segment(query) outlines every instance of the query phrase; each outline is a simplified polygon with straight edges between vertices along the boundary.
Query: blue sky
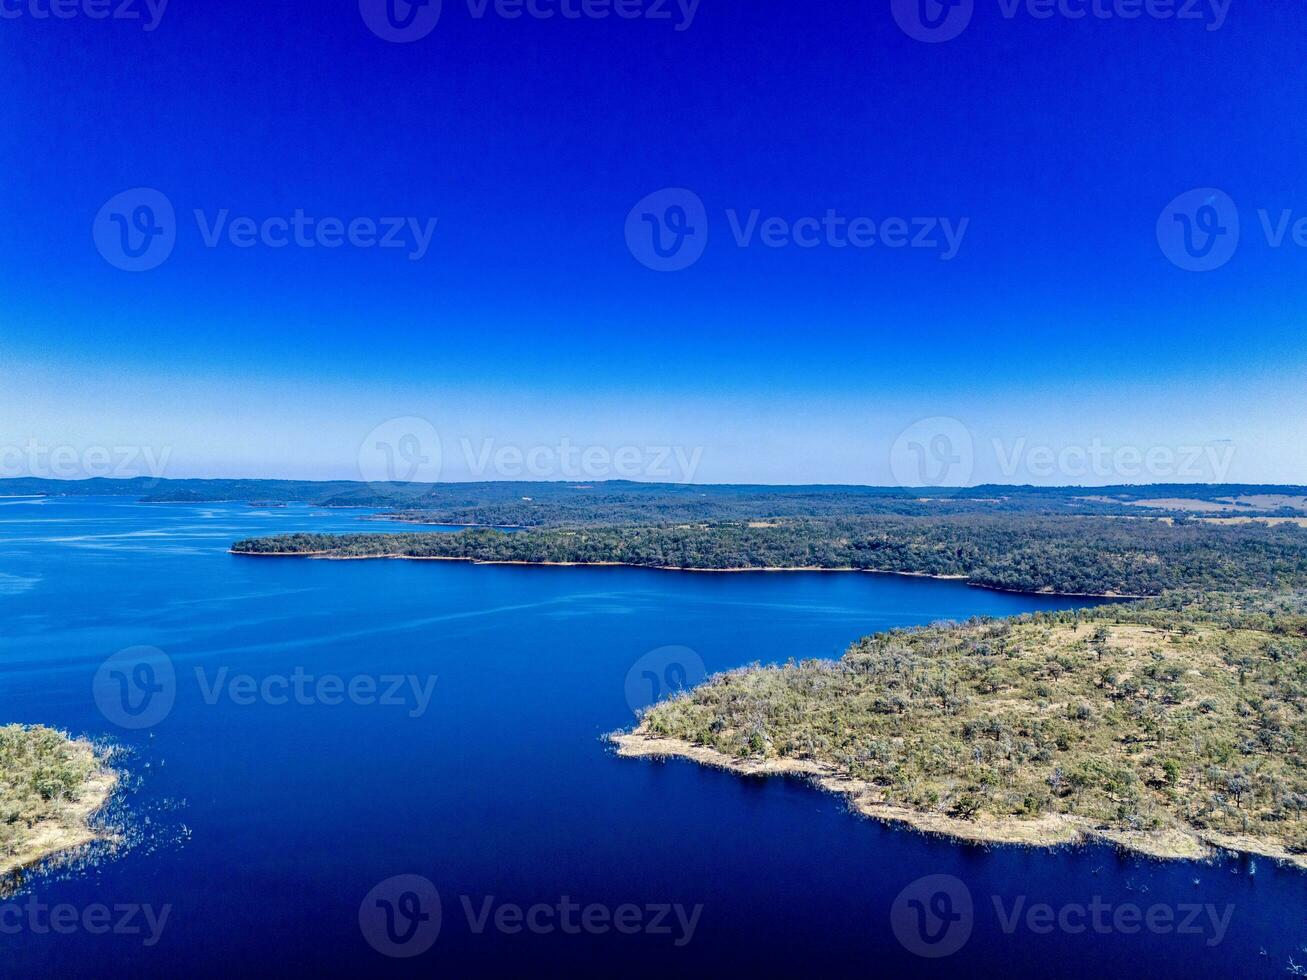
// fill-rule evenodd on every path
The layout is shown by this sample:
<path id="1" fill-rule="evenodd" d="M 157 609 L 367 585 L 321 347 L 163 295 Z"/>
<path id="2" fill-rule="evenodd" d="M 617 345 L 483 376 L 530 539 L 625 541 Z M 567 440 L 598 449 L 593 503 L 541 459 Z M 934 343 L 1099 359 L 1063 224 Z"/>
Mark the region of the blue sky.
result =
<path id="1" fill-rule="evenodd" d="M 168 474 L 358 478 L 360 448 L 389 418 L 425 417 L 440 437 L 444 479 L 514 475 L 468 465 L 487 446 L 680 447 L 701 452 L 692 479 L 710 481 L 895 483 L 902 434 L 923 418 L 955 420 L 973 443 L 970 482 L 1105 483 L 1178 478 L 1164 463 L 1141 474 L 1003 466 L 1027 447 L 1235 448 L 1230 464 L 1198 475 L 1248 481 L 1307 482 L 1304 302 L 1307 247 L 1267 241 L 1260 216 L 1306 218 L 1307 8 L 1195 4 L 1196 18 L 1124 17 L 1132 0 L 1105 0 L 1084 19 L 1001 0 L 978 0 L 958 38 L 926 44 L 900 29 L 889 3 L 698 2 L 691 19 L 672 2 L 668 18 L 508 17 L 445 0 L 438 24 L 422 39 L 393 44 L 368 29 L 358 2 L 167 4 L 156 20 L 94 19 L 80 0 L 66 19 L 42 16 L 48 0 L 3 0 L 0 219 L 0 445 L 149 446 L 168 451 Z M 756 211 L 759 222 L 824 217 L 967 223 L 953 256 L 931 247 L 738 244 L 732 229 Z M 315 219 L 437 221 L 427 248 L 273 246 L 266 237 L 243 249 L 226 233 L 235 219 L 290 219 L 297 211 Z M 1197 187 L 1224 191 L 1241 225 L 1237 251 L 1220 267 L 1189 272 L 1167 259 L 1156 231 L 1168 203 Z M 633 205 L 662 188 L 686 188 L 702 203 L 707 245 L 682 271 L 656 272 L 640 262 L 624 232 Z M 105 204 L 135 187 L 159 191 L 175 210 L 173 250 L 150 271 L 126 272 L 103 255 L 93 233 Z M 204 235 L 226 216 L 212 247 Z"/>

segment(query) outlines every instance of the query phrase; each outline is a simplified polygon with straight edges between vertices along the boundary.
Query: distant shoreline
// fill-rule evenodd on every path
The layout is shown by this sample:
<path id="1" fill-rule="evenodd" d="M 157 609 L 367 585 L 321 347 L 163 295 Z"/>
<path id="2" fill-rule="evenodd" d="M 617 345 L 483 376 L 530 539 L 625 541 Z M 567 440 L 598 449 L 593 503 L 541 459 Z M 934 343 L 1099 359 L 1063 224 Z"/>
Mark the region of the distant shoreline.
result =
<path id="1" fill-rule="evenodd" d="M 943 581 L 958 581 L 974 588 L 1016 595 L 1114 600 L 1139 600 L 1153 598 L 1149 596 L 1108 593 L 1073 593 L 1011 589 L 974 582 L 964 575 L 939 575 L 921 572 L 847 567 L 796 566 L 774 567 L 697 568 L 693 567 L 647 565 L 624 562 L 568 562 L 505 560 L 488 560 L 462 556 L 422 556 L 398 554 L 338 555 L 329 550 L 290 552 L 253 552 L 228 549 L 229 554 L 240 557 L 269 558 L 307 558 L 320 560 L 341 561 L 394 560 L 464 562 L 477 565 L 506 565 L 556 567 L 625 567 L 661 571 L 707 574 L 774 573 L 811 572 L 832 573 L 858 573 L 922 578 Z"/>
<path id="2" fill-rule="evenodd" d="M 1097 826 L 1091 821 L 1061 813 L 1027 819 L 990 817 L 974 821 L 885 803 L 876 785 L 844 776 L 832 767 L 801 760 L 744 760 L 678 739 L 646 734 L 638 728 L 631 732 L 617 732 L 606 736 L 620 758 L 680 759 L 746 776 L 795 776 L 809 781 L 822 790 L 844 796 L 855 813 L 884 822 L 904 824 L 925 833 L 973 843 L 1015 845 L 1047 849 L 1085 843 L 1106 843 L 1156 859 L 1208 861 L 1218 849 L 1262 856 L 1307 870 L 1307 855 L 1294 854 L 1272 842 L 1216 833 L 1171 829 L 1163 831 L 1112 831 Z"/>

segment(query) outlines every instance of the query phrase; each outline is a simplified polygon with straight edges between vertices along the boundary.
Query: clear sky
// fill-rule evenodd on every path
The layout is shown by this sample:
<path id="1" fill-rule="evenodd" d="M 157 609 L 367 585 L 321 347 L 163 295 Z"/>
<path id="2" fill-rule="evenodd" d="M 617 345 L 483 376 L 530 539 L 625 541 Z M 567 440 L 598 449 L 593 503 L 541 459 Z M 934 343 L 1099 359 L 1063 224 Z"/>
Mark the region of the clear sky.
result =
<path id="1" fill-rule="evenodd" d="M 446 0 L 429 34 L 411 37 L 436 8 L 353 0 L 147 4 L 101 19 L 97 0 L 65 0 L 67 17 L 47 16 L 50 0 L 0 0 L 0 365 L 0 467 L 41 470 L 41 449 L 144 447 L 167 458 L 166 476 L 359 477 L 378 430 L 395 439 L 395 417 L 429 420 L 446 479 L 605 476 L 726 482 L 902 483 L 913 443 L 966 462 L 946 475 L 958 482 L 1110 483 L 1206 479 L 1307 483 L 1307 224 L 1296 241 L 1293 222 L 1307 217 L 1307 6 L 1248 1 L 977 0 L 955 39 L 919 41 L 910 2 L 620 0 L 633 18 L 596 17 L 608 0 L 535 0 L 535 9 Z M 1240 236 L 1232 253 L 1190 247 L 1191 271 L 1159 228 L 1183 227 Z M 661 272 L 651 233 L 667 251 L 688 201 L 685 268 Z M 136 241 L 165 249 L 156 268 L 127 272 Z M 569 471 L 567 446 L 593 450 L 589 470 Z M 378 244 L 390 217 L 405 219 L 394 248 Z M 693 465 L 656 466 L 662 447 L 680 450 Z"/>

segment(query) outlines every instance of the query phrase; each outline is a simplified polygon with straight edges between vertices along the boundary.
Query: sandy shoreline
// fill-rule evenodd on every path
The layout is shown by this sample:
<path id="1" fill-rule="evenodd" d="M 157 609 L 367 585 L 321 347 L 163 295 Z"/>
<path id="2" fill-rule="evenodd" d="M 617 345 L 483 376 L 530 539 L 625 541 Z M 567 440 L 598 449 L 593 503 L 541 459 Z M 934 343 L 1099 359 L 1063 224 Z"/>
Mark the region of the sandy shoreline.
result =
<path id="1" fill-rule="evenodd" d="M 845 796 L 853 811 L 877 820 L 904 824 L 918 831 L 976 843 L 1003 844 L 1048 848 L 1091 842 L 1107 843 L 1155 858 L 1171 860 L 1207 860 L 1217 848 L 1267 857 L 1307 870 L 1307 855 L 1292 854 L 1274 841 L 1176 829 L 1152 832 L 1127 832 L 1097 827 L 1090 821 L 1059 813 L 1032 819 L 1005 819 L 993 817 L 967 820 L 885 803 L 876 786 L 840 775 L 832 766 L 801 760 L 744 760 L 680 740 L 644 734 L 638 730 L 608 735 L 619 757 L 661 759 L 678 758 L 748 776 L 795 776 L 807 779 L 823 790 Z"/>
<path id="2" fill-rule="evenodd" d="M 98 768 L 87 783 L 83 785 L 80 800 L 68 803 L 57 816 L 38 822 L 18 853 L 0 857 L 0 876 L 5 876 L 38 864 L 48 858 L 75 850 L 104 837 L 102 833 L 92 828 L 89 821 L 109 800 L 118 784 L 118 774 L 102 762 L 90 743 L 83 741 L 72 741 L 74 749 L 93 758 Z"/>

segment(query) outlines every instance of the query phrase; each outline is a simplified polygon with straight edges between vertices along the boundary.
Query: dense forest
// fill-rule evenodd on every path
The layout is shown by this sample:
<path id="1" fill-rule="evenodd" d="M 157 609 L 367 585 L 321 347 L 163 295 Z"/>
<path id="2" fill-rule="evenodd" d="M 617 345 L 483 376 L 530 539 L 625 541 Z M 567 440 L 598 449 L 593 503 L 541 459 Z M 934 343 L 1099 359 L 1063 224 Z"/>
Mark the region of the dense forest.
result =
<path id="1" fill-rule="evenodd" d="M 236 554 L 438 558 L 491 562 L 619 563 L 673 569 L 842 568 L 961 577 L 976 585 L 1013 590 L 1155 598 L 1085 610 L 894 631 L 861 639 L 841 658 L 732 670 L 650 709 L 622 748 L 640 739 L 740 765 L 817 767 L 874 814 L 887 807 L 928 820 L 1023 823 L 1022 835 L 1096 833 L 1122 842 L 1160 833 L 1174 848 L 1176 839 L 1255 849 L 1278 856 L 1307 854 L 1307 770 L 1300 749 L 1307 736 L 1307 528 L 1297 519 L 1247 521 L 1243 508 L 1286 509 L 1287 494 L 1166 488 L 1165 495 L 1131 499 L 1031 491 L 931 500 L 811 489 L 785 494 L 743 490 L 704 502 L 642 489 L 638 505 L 615 492 L 584 522 L 557 524 L 574 506 L 564 494 L 519 531 L 479 527 L 457 532 L 282 536 L 236 542 Z M 446 508 L 439 516 L 479 516 L 526 524 L 510 500 L 482 501 L 463 511 Z M 640 512 L 639 521 L 595 521 Z M 706 511 L 731 519 L 685 516 Z"/>
<path id="2" fill-rule="evenodd" d="M 681 525 L 548 528 L 510 532 L 491 529 L 394 534 L 288 535 L 239 541 L 231 549 L 237 554 L 291 554 L 354 557 L 454 558 L 488 562 L 574 563 L 615 563 L 664 568 L 718 570 L 749 568 L 841 568 L 963 577 L 974 584 L 1003 589 L 1101 595 L 1154 596 L 1175 588 L 1222 590 L 1307 586 L 1307 529 L 1293 525 L 1176 523 L 1160 520 L 987 514 L 947 518 L 865 517 L 826 520 L 794 519 Z"/>

